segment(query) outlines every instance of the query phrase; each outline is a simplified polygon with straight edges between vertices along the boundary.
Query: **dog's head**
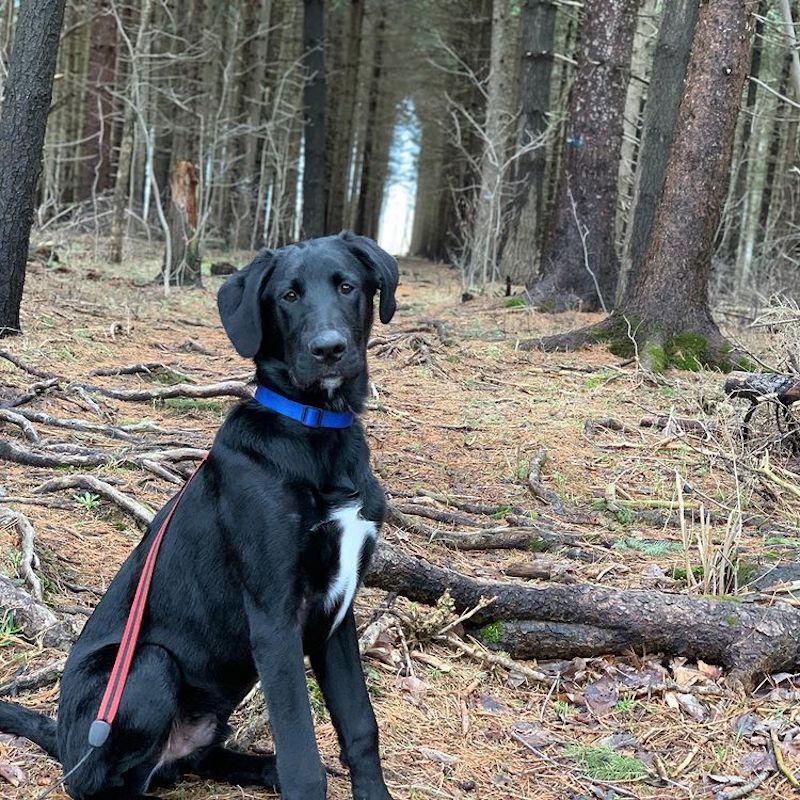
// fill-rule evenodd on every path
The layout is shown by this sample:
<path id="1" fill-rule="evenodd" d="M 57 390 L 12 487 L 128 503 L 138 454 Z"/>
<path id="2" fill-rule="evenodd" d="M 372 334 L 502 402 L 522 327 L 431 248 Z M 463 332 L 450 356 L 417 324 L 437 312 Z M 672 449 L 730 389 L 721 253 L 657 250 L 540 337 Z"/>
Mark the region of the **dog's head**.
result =
<path id="1" fill-rule="evenodd" d="M 395 293 L 398 282 L 397 262 L 369 238 L 346 232 L 339 235 L 315 239 L 274 250 L 262 250 L 249 265 L 229 278 L 219 290 L 218 305 L 222 323 L 234 347 L 241 356 L 255 359 L 260 370 L 265 363 L 277 362 L 285 366 L 292 384 L 301 391 L 325 390 L 329 393 L 345 382 L 365 373 L 367 340 L 373 319 L 373 297 L 380 292 L 379 315 L 381 322 L 388 323 L 396 310 Z"/>

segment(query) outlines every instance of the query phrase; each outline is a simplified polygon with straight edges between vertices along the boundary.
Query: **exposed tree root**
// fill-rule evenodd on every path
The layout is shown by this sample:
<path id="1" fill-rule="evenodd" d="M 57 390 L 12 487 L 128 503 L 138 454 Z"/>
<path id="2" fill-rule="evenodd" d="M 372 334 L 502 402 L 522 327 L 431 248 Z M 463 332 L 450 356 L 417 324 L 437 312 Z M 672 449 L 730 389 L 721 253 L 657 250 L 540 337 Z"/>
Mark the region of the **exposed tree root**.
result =
<path id="1" fill-rule="evenodd" d="M 398 509 L 393 503 L 388 508 L 387 521 L 402 529 L 424 537 L 429 541 L 450 545 L 462 550 L 518 549 L 530 551 L 546 551 L 565 546 L 572 547 L 585 543 L 585 537 L 579 532 L 559 531 L 527 518 L 525 526 L 483 528 L 473 531 L 449 531 L 437 529 L 418 520 Z M 592 539 L 592 543 L 610 545 L 608 540 Z"/>
<path id="2" fill-rule="evenodd" d="M 700 599 L 678 594 L 649 590 L 616 590 L 583 584 L 539 586 L 482 582 L 403 554 L 384 543 L 378 547 L 365 583 L 401 594 L 413 600 L 434 605 L 447 589 L 459 610 L 475 607 L 482 597 L 495 596 L 491 606 L 478 612 L 472 621 L 478 625 L 494 624 L 484 631 L 484 641 L 516 658 L 574 657 L 635 650 L 698 658 L 728 668 L 732 681 L 750 690 L 760 676 L 778 671 L 795 671 L 800 663 L 800 644 L 795 633 L 800 625 L 800 611 L 777 606 L 765 607 L 724 600 Z"/>
<path id="3" fill-rule="evenodd" d="M 34 670 L 18 675 L 12 680 L 0 686 L 0 697 L 17 695 L 20 691 L 29 691 L 54 684 L 60 679 L 67 659 L 63 658 Z"/>
<path id="4" fill-rule="evenodd" d="M 80 388 L 88 392 L 97 393 L 110 398 L 125 401 L 147 401 L 180 398 L 201 399 L 224 396 L 231 396 L 249 400 L 252 396 L 245 383 L 234 381 L 228 381 L 208 385 L 176 384 L 172 386 L 152 389 L 110 389 L 89 384 L 71 384 L 68 388 Z"/>
<path id="5" fill-rule="evenodd" d="M 19 537 L 21 556 L 19 567 L 19 572 L 29 587 L 34 599 L 38 601 L 42 601 L 42 589 L 41 582 L 34 570 L 40 567 L 39 559 L 34 549 L 35 533 L 34 528 L 25 516 L 19 512 L 4 508 L 0 508 L 0 526 L 13 525 Z"/>
<path id="6" fill-rule="evenodd" d="M 51 479 L 35 489 L 33 493 L 43 493 L 78 488 L 93 492 L 111 501 L 139 522 L 146 525 L 153 520 L 154 512 L 146 506 L 121 492 L 108 483 L 88 474 L 75 474 Z"/>
<path id="7" fill-rule="evenodd" d="M 693 323 L 687 320 L 668 328 L 661 324 L 651 324 L 620 312 L 615 312 L 601 322 L 565 333 L 520 342 L 519 347 L 523 350 L 541 349 L 549 352 L 578 350 L 593 344 L 606 343 L 613 354 L 627 358 L 635 358 L 646 369 L 653 372 L 661 372 L 670 367 L 693 371 L 704 368 L 718 368 L 727 372 L 748 356 L 744 353 L 736 351 L 711 320 Z"/>
<path id="8" fill-rule="evenodd" d="M 142 467 L 147 462 L 195 460 L 200 458 L 205 454 L 204 450 L 186 447 L 149 451 L 143 453 L 91 451 L 82 448 L 78 453 L 35 450 L 29 450 L 9 440 L 0 439 L 0 459 L 27 466 L 56 468 L 68 466 L 89 468 L 112 464 Z"/>
<path id="9" fill-rule="evenodd" d="M 0 350 L 0 358 L 8 361 L 21 370 L 35 377 L 46 379 L 50 379 L 56 377 L 53 373 L 50 373 L 30 365 L 5 350 Z"/>
<path id="10" fill-rule="evenodd" d="M 27 440 L 33 443 L 39 443 L 39 438 L 38 433 L 34 427 L 24 416 L 9 409 L 0 408 L 0 420 L 18 426 Z"/>
<path id="11" fill-rule="evenodd" d="M 13 613 L 14 624 L 19 628 L 23 636 L 31 640 L 41 639 L 46 646 L 65 647 L 75 639 L 75 632 L 65 623 L 60 622 L 54 613 L 44 605 L 38 602 L 26 591 L 16 586 L 8 579 L 0 576 L 0 608 L 5 613 Z"/>
<path id="12" fill-rule="evenodd" d="M 157 434 L 178 436 L 188 434 L 188 432 L 172 431 L 160 427 L 150 422 L 143 422 L 117 426 L 88 422 L 80 419 L 64 418 L 56 417 L 41 411 L 20 408 L 13 412 L 29 421 L 49 426 L 85 433 L 97 434 L 124 441 L 135 442 L 141 441 L 134 434 L 140 431 L 152 432 Z"/>

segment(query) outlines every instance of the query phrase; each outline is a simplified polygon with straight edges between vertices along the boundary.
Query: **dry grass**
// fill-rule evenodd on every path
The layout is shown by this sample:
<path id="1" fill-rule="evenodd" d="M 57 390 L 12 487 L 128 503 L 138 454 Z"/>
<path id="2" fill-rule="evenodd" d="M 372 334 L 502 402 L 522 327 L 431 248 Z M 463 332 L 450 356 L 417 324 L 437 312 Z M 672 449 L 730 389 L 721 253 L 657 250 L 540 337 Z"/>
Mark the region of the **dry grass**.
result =
<path id="1" fill-rule="evenodd" d="M 525 477 L 530 455 L 543 448 L 549 454 L 542 480 L 567 503 L 595 513 L 595 524 L 583 526 L 588 536 L 599 531 L 620 539 L 612 551 L 585 545 L 593 561 L 526 552 L 461 553 L 390 527 L 384 535 L 399 546 L 475 577 L 503 578 L 509 567 L 534 560 L 562 564 L 561 577 L 623 588 L 656 585 L 683 590 L 694 581 L 703 589 L 746 589 L 757 571 L 799 561 L 795 528 L 800 504 L 793 494 L 758 473 L 759 462 L 734 433 L 741 411 L 724 400 L 720 375 L 677 373 L 657 379 L 599 349 L 568 355 L 517 351 L 517 339 L 561 331 L 593 320 L 576 314 L 537 315 L 495 296 L 460 305 L 457 273 L 412 259 L 404 262 L 398 314 L 388 330 L 375 330 L 387 344 L 370 362 L 377 395 L 365 420 L 376 469 L 394 498 L 407 498 L 426 488 L 458 501 L 496 504 L 552 516 L 530 493 Z M 500 668 L 477 664 L 438 645 L 414 643 L 414 630 L 405 630 L 410 643 L 440 660 L 439 668 L 411 662 L 422 684 L 401 682 L 398 668 L 371 657 L 365 664 L 381 730 L 386 775 L 395 798 L 529 798 L 535 800 L 600 797 L 664 799 L 714 797 L 720 786 L 709 775 L 753 778 L 770 746 L 762 728 L 738 735 L 736 722 L 745 713 L 776 726 L 782 736 L 798 724 L 800 712 L 785 690 L 790 680 L 750 698 L 698 697 L 699 708 L 670 696 L 626 696 L 601 712 L 586 705 L 586 687 L 623 669 L 649 670 L 650 658 L 577 660 L 559 683 L 553 663 L 537 665 L 554 675 L 553 688 L 531 687 Z M 248 365 L 236 358 L 217 322 L 213 301 L 219 279 L 209 279 L 203 290 L 176 291 L 164 299 L 159 287 L 132 285 L 157 272 L 157 253 L 146 250 L 113 274 L 89 245 L 76 242 L 62 248 L 63 271 L 32 267 L 24 309 L 25 336 L 1 345 L 32 365 L 80 381 L 97 367 L 159 361 L 201 383 L 248 372 Z M 35 526 L 47 601 L 53 605 L 91 605 L 93 594 L 70 591 L 67 584 L 103 589 L 140 534 L 132 520 L 102 502 L 89 509 L 64 492 L 67 509 L 17 504 Z M 231 400 L 133 404 L 98 398 L 103 415 L 116 424 L 144 420 L 182 431 L 182 441 L 207 447 Z M 58 773 L 57 766 L 28 743 L 0 736 L 0 761 L 20 765 L 29 782 L 17 788 L 0 782 L 1 797 L 29 800 Z M 150 473 L 110 465 L 95 472 L 154 508 L 165 502 L 174 488 Z M 0 681 L 60 655 L 23 641 L 7 625 L 0 630 Z M 679 526 L 660 524 L 652 516 L 680 504 L 702 507 L 711 515 L 684 552 Z M 0 488 L 7 495 L 24 496 L 53 475 L 53 470 L 1 465 Z M 267 792 L 188 782 L 162 796 L 176 798 L 270 798 Z M 710 435 L 638 428 L 645 413 L 690 417 L 706 422 Z M 58 415 L 100 421 L 78 396 L 39 397 L 31 406 Z M 0 385 L 5 393 L 21 392 L 36 379 L 0 359 Z M 122 443 L 38 426 L 40 434 L 53 440 L 115 448 Z M 669 676 L 715 686 L 718 678 L 679 662 L 656 667 Z M 0 530 L 0 571 L 16 576 L 17 543 L 11 530 Z M 337 767 L 335 735 L 328 720 L 318 715 L 318 735 L 324 763 Z M 794 797 L 786 779 L 774 771 L 752 798 Z M 164 376 L 138 375 L 90 379 L 107 387 L 151 386 Z M 768 358 L 775 334 L 766 326 L 738 334 Z M 54 686 L 19 698 L 26 704 L 52 713 L 58 690 Z M 385 599 L 372 589 L 359 596 L 358 616 L 366 622 Z M 790 484 L 794 473 L 790 454 L 776 451 L 771 463 Z M 586 420 L 614 416 L 625 429 L 585 431 Z M 241 733 L 258 714 L 253 706 L 236 713 L 235 726 Z M 348 780 L 331 777 L 329 797 L 348 798 Z M 784 754 L 790 769 L 800 768 L 798 751 L 789 743 Z M 18 429 L 3 424 L 2 435 L 21 441 Z M 731 511 L 740 508 L 742 531 Z M 413 327 L 422 331 L 389 339 Z M 445 328 L 420 324 L 439 319 Z M 618 505 L 607 501 L 613 485 Z M 767 438 L 771 420 L 760 422 Z M 190 350 L 190 339 L 207 352 Z M 403 649 L 395 636 L 388 647 Z M 254 744 L 270 744 L 260 733 Z"/>

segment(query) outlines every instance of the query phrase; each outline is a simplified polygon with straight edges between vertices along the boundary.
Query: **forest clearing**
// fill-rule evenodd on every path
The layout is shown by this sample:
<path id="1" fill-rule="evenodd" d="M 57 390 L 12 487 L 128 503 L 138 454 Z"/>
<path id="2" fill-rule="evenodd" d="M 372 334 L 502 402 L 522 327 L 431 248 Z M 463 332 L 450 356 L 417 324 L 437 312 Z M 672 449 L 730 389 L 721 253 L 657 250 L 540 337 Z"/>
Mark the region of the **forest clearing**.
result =
<path id="1" fill-rule="evenodd" d="M 800 502 L 795 492 L 759 473 L 768 443 L 776 476 L 793 469 L 795 457 L 766 410 L 757 412 L 750 441 L 743 446 L 739 429 L 747 404 L 725 398 L 719 373 L 675 372 L 658 376 L 598 348 L 577 355 L 518 350 L 518 341 L 571 327 L 574 315 L 541 315 L 496 296 L 457 306 L 458 274 L 419 260 L 402 260 L 398 312 L 390 327 L 375 331 L 369 353 L 375 393 L 365 418 L 373 460 L 395 510 L 382 536 L 391 547 L 481 581 L 557 587 L 568 593 L 585 587 L 678 592 L 697 599 L 720 595 L 746 608 L 795 607 L 800 582 L 795 529 Z M 397 798 L 710 797 L 758 781 L 750 797 L 791 797 L 794 790 L 773 759 L 776 746 L 790 775 L 800 764 L 793 738 L 798 725 L 796 677 L 786 673 L 754 676 L 754 693 L 741 694 L 715 662 L 625 645 L 614 655 L 593 658 L 563 626 L 550 625 L 552 658 L 493 663 L 485 657 L 501 648 L 502 624 L 450 628 L 474 653 L 468 657 L 436 635 L 467 609 L 436 611 L 372 587 L 359 594 L 356 616 L 363 627 L 377 620 L 364 663 L 381 730 L 387 783 Z M 6 441 L 59 459 L 90 452 L 103 459 L 99 466 L 63 468 L 5 464 L 2 503 L 25 515 L 33 526 L 44 597 L 67 626 L 82 620 L 141 534 L 141 523 L 89 483 L 41 488 L 72 475 L 90 475 L 150 510 L 160 507 L 176 489 L 166 476 L 182 475 L 209 443 L 233 399 L 222 396 L 126 402 L 80 386 L 161 392 L 175 385 L 202 386 L 250 378 L 216 321 L 214 277 L 203 290 L 162 296 L 158 288 L 135 286 L 156 263 L 141 256 L 110 275 L 87 242 L 70 246 L 58 267 L 37 266 L 23 312 L 31 333 L 13 349 L 23 368 L 0 359 L 5 401 L 44 383 L 31 400 L 9 408 L 118 429 L 133 425 L 128 441 L 98 431 L 72 431 L 29 418 L 36 443 L 5 416 Z M 0 766 L 10 782 L 3 795 L 27 799 L 56 776 L 56 765 L 28 742 L 3 736 Z M 64 651 L 32 643 L 8 616 L 0 654 L 0 692 L 12 691 L 16 677 L 59 663 Z M 533 536 L 510 549 L 461 550 L 447 535 L 472 536 L 483 529 L 526 530 Z M 263 702 L 253 697 L 234 719 L 234 741 L 269 749 L 269 734 L 259 722 Z M 163 794 L 170 798 L 273 797 L 266 791 L 189 782 Z M 782 337 L 799 335 L 796 321 L 771 335 L 764 327 L 725 329 L 757 352 L 772 353 Z M 336 775 L 335 735 L 308 676 L 323 761 Z M 3 573 L 15 575 L 23 558 L 18 530 L 7 522 L 2 529 Z M 41 688 L 19 691 L 18 701 L 49 711 L 58 691 L 54 673 Z M 708 529 L 689 511 L 685 544 L 676 514 L 680 499 L 685 508 L 706 508 Z M 170 450 L 156 468 L 129 462 L 134 453 Z M 539 493 L 529 483 L 531 460 L 543 452 Z M 330 797 L 348 797 L 347 781 L 331 778 Z M 646 416 L 671 420 L 664 426 L 641 427 Z M 145 363 L 149 372 L 108 374 Z M 668 613 L 651 623 L 668 629 Z M 580 636 L 594 646 L 588 626 Z M 685 418 L 700 427 L 683 430 Z"/>

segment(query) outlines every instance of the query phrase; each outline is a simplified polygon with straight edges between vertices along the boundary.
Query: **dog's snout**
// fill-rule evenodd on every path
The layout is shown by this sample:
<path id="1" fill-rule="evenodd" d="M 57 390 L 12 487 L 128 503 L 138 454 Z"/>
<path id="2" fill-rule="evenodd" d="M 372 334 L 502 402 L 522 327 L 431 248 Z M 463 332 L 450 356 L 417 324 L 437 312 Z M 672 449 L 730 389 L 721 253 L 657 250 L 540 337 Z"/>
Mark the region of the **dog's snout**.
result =
<path id="1" fill-rule="evenodd" d="M 347 348 L 347 343 L 345 337 L 337 331 L 329 330 L 316 335 L 309 343 L 309 348 L 312 355 L 315 359 L 321 362 L 332 362 L 339 361 L 344 354 Z"/>

